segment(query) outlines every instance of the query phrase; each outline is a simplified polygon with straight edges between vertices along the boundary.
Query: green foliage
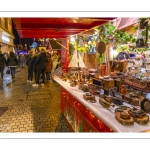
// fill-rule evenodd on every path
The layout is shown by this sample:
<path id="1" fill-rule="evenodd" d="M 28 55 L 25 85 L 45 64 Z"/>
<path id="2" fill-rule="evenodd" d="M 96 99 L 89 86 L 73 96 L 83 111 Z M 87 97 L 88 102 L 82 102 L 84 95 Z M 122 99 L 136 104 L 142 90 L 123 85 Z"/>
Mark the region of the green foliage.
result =
<path id="1" fill-rule="evenodd" d="M 105 34 L 111 36 L 113 36 L 115 32 L 116 28 L 113 24 L 112 22 L 108 22 L 108 23 L 104 25 Z"/>
<path id="2" fill-rule="evenodd" d="M 147 17 L 141 17 L 140 19 L 139 17 L 139 22 L 145 20 L 147 20 Z"/>
<path id="3" fill-rule="evenodd" d="M 78 36 L 76 40 L 74 41 L 70 41 L 70 45 L 73 46 L 70 48 L 75 49 L 80 52 L 86 52 L 90 49 L 90 45 L 91 44 L 87 43 L 87 39 L 82 36 Z M 82 46 L 79 44 L 79 40 L 82 39 L 84 43 L 84 46 Z"/>
<path id="4" fill-rule="evenodd" d="M 99 34 L 99 41 L 101 40 L 105 42 L 106 43 L 108 43 L 112 41 L 113 40 L 120 44 L 125 44 L 129 42 L 131 43 L 136 41 L 135 37 L 132 36 L 132 34 L 130 34 L 127 32 L 122 32 L 118 30 L 116 30 L 116 28 L 113 24 L 112 22 L 109 22 L 103 26 L 95 28 L 95 29 Z"/>
<path id="5" fill-rule="evenodd" d="M 147 51 L 149 49 L 145 48 L 136 48 L 136 50 L 140 52 Z"/>
<path id="6" fill-rule="evenodd" d="M 102 55 L 102 56 L 101 58 L 99 53 L 97 53 L 96 56 L 95 60 L 98 65 L 105 63 L 105 60 L 106 56 L 104 52 Z"/>
<path id="7" fill-rule="evenodd" d="M 150 30 L 150 24 L 148 24 L 148 30 Z"/>
<path id="8" fill-rule="evenodd" d="M 143 30 L 142 33 L 143 36 L 146 36 L 146 30 Z M 150 33 L 148 31 L 148 38 L 150 38 Z M 150 25 L 148 25 L 148 30 L 150 30 Z"/>
<path id="9" fill-rule="evenodd" d="M 146 36 L 146 30 L 144 30 L 143 32 L 142 30 L 142 35 L 145 36 Z"/>
<path id="10" fill-rule="evenodd" d="M 138 26 L 132 29 L 136 30 L 134 31 L 138 30 Z"/>
<path id="11" fill-rule="evenodd" d="M 73 55 L 74 48 L 72 44 L 69 43 L 69 59 L 71 59 Z"/>
<path id="12" fill-rule="evenodd" d="M 132 43 L 135 43 L 136 42 L 136 38 L 133 37 L 132 39 Z"/>
<path id="13" fill-rule="evenodd" d="M 118 45 L 117 51 L 119 52 L 123 52 L 124 51 L 129 50 L 129 46 L 127 45 L 122 45 L 124 46 Z"/>
<path id="14" fill-rule="evenodd" d="M 117 42 L 115 43 L 120 44 L 135 43 L 137 38 L 127 32 L 121 32 L 120 30 L 116 30 L 116 28 L 113 24 L 113 22 L 108 22 L 108 23 L 102 26 L 95 27 L 94 30 L 98 32 L 92 35 L 92 41 L 89 41 L 88 43 L 88 39 L 83 37 L 84 36 L 78 36 L 75 42 L 70 42 L 70 43 L 73 47 L 75 49 L 80 52 L 87 52 L 90 48 L 91 47 L 95 47 L 97 42 L 96 40 L 98 36 L 98 42 L 102 41 L 106 44 L 110 42 Z M 130 50 L 128 46 L 128 48 L 125 46 L 118 46 L 118 49 L 117 49 L 119 52 L 127 50 Z M 84 42 L 84 47 L 83 47 L 79 44 L 79 40 L 82 39 Z M 146 36 L 146 31 L 144 31 L 142 32 L 143 36 Z M 140 18 L 139 20 L 139 24 L 141 20 L 144 19 L 144 20 L 148 18 Z M 138 26 L 134 28 L 134 30 L 138 30 Z M 150 30 L 150 25 L 148 25 L 148 29 Z M 99 62 L 101 61 L 99 60 L 98 60 Z M 150 39 L 150 34 L 149 37 Z M 141 51 L 140 49 L 139 51 Z"/>

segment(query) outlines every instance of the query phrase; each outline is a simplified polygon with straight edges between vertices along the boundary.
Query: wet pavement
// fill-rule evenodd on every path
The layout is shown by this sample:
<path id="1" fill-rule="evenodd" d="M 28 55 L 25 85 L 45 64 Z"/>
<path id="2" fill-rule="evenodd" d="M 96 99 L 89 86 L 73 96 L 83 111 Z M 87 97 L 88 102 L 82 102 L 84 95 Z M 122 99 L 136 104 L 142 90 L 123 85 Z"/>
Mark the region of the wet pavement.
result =
<path id="1" fill-rule="evenodd" d="M 36 87 L 33 87 L 32 84 L 34 83 L 28 83 L 27 80 L 27 68 L 21 68 L 16 70 L 16 79 L 12 82 L 11 76 L 6 74 L 4 76 L 4 81 L 0 81 L 0 132 L 70 132 L 70 131 L 65 122 L 64 117 L 61 113 L 60 108 L 60 86 L 54 81 L 46 83 L 45 82 L 45 86 L 38 85 L 40 86 Z M 6 72 L 6 69 L 3 71 Z"/>

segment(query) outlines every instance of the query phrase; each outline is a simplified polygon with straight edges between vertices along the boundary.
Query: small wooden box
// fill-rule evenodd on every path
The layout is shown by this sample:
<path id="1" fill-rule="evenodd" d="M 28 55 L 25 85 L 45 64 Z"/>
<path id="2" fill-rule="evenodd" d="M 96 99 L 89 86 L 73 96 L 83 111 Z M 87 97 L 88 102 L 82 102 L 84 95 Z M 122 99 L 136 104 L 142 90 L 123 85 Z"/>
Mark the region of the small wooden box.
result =
<path id="1" fill-rule="evenodd" d="M 125 98 L 125 100 L 129 101 L 129 105 L 130 104 L 134 106 L 139 106 L 139 99 L 137 98 L 132 98 L 126 95 Z"/>
<path id="2" fill-rule="evenodd" d="M 120 93 L 120 88 L 122 84 L 122 80 L 119 78 L 115 79 L 114 78 L 115 86 L 116 88 L 117 86 L 117 89 Z"/>
<path id="3" fill-rule="evenodd" d="M 93 78 L 93 84 L 100 86 L 102 86 L 102 84 L 103 80 L 98 80 L 100 79 Z"/>
<path id="4" fill-rule="evenodd" d="M 112 79 L 104 79 L 104 85 L 103 83 L 104 89 L 109 89 L 113 87 L 114 87 L 114 80 Z"/>

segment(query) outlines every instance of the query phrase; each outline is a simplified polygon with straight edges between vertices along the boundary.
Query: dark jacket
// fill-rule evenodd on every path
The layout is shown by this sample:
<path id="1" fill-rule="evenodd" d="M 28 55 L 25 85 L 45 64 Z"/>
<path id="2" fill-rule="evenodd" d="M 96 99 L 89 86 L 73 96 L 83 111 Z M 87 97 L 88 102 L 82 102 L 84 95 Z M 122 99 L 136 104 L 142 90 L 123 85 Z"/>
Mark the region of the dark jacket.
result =
<path id="1" fill-rule="evenodd" d="M 47 57 L 45 52 L 41 52 L 38 56 L 35 63 L 37 65 L 37 69 L 46 69 Z"/>
<path id="2" fill-rule="evenodd" d="M 0 67 L 5 67 L 6 63 L 6 59 L 3 54 L 0 54 Z"/>
<path id="3" fill-rule="evenodd" d="M 16 56 L 14 57 L 10 57 L 10 55 L 7 59 L 6 64 L 6 66 L 10 66 L 15 67 L 18 65 L 18 60 Z"/>
<path id="4" fill-rule="evenodd" d="M 47 57 L 48 61 L 47 59 L 46 70 L 46 72 L 51 72 L 53 65 L 53 63 L 51 58 L 48 54 Z"/>
<path id="5" fill-rule="evenodd" d="M 32 54 L 29 54 L 28 58 L 27 59 L 26 64 L 28 67 L 28 69 L 33 69 L 33 66 L 31 64 L 32 58 Z"/>
<path id="6" fill-rule="evenodd" d="M 33 70 L 37 70 L 37 65 L 35 63 L 38 55 L 36 54 L 32 56 L 31 65 L 33 68 Z"/>

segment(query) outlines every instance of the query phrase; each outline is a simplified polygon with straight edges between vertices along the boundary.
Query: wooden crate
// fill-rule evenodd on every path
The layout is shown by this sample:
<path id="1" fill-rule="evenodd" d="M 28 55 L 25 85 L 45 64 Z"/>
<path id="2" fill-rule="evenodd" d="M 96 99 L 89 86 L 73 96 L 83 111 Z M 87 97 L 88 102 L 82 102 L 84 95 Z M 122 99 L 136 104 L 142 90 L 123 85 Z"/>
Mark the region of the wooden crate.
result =
<path id="1" fill-rule="evenodd" d="M 126 69 L 128 62 L 124 61 L 120 61 L 114 60 L 113 63 L 111 59 L 109 62 L 110 64 L 110 68 L 111 72 L 113 72 L 117 70 L 121 72 L 126 70 Z M 113 65 L 112 66 L 112 64 L 113 64 Z"/>

